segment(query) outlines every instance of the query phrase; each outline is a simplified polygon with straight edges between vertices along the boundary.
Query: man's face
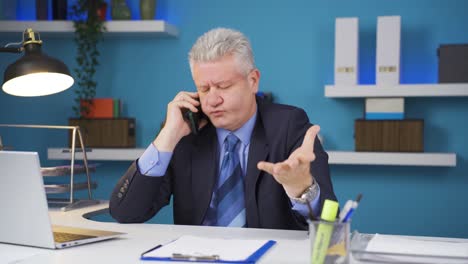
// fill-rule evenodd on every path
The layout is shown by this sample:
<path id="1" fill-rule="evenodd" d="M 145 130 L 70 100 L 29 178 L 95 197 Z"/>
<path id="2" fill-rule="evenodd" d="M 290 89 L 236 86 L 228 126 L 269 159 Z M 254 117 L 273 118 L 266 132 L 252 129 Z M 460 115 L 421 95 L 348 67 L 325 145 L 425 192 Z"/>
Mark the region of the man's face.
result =
<path id="1" fill-rule="evenodd" d="M 209 118 L 213 125 L 218 128 L 223 128 L 232 131 L 236 130 L 242 126 L 252 116 L 256 110 L 256 106 L 255 95 L 258 90 L 258 85 L 260 74 L 256 68 L 246 75 L 241 72 L 238 64 L 232 55 L 227 55 L 213 62 L 195 63 L 192 69 L 192 76 L 198 91 L 203 111 Z"/>

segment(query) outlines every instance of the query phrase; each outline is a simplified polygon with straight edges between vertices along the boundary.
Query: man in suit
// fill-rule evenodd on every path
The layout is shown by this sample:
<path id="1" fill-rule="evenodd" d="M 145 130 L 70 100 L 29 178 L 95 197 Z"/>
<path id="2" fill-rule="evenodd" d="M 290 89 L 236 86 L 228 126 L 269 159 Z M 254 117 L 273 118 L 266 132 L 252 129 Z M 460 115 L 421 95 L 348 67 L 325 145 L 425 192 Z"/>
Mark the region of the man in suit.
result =
<path id="1" fill-rule="evenodd" d="M 173 198 L 174 224 L 228 226 L 285 229 L 306 229 L 310 206 L 315 215 L 319 214 L 325 199 L 336 200 L 329 174 L 328 157 L 316 136 L 320 127 L 311 125 L 305 112 L 295 107 L 264 102 L 257 97 L 260 73 L 254 64 L 252 49 L 248 40 L 242 33 L 231 29 L 217 28 L 206 33 L 197 40 L 189 54 L 189 63 L 197 92 L 180 91 L 168 105 L 165 126 L 139 159 L 133 163 L 117 184 L 110 199 L 110 213 L 118 221 L 124 223 L 144 222 L 152 217 Z M 200 106 L 206 116 L 199 124 L 198 134 L 191 133 L 190 126 L 182 117 L 183 108 L 197 113 Z"/>

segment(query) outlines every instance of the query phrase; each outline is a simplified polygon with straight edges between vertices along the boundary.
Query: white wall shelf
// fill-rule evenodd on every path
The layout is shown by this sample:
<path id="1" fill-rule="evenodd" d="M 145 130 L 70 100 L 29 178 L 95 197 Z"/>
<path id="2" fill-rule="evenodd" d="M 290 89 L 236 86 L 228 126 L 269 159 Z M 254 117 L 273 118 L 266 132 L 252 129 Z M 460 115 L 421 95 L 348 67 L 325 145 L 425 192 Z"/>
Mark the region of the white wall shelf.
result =
<path id="1" fill-rule="evenodd" d="M 342 151 L 328 151 L 330 164 L 353 165 L 375 165 L 420 166 L 439 166 L 456 167 L 456 153 L 403 153 L 381 152 L 364 152 Z"/>
<path id="2" fill-rule="evenodd" d="M 341 165 L 394 165 L 417 166 L 445 166 L 452 167 L 456 166 L 456 153 L 394 153 L 372 152 L 333 151 L 328 151 L 330 164 Z M 143 154 L 144 148 L 123 149 L 107 148 L 95 148 L 89 150 L 87 153 L 88 160 L 105 161 L 133 161 Z M 57 148 L 48 148 L 48 159 L 53 160 L 66 160 L 72 158 L 69 149 Z M 76 158 L 81 160 L 84 156 L 78 152 Z"/>
<path id="3" fill-rule="evenodd" d="M 87 156 L 88 160 L 103 161 L 131 161 L 135 160 L 141 156 L 145 150 L 144 148 L 127 148 L 123 149 L 117 148 L 90 148 L 87 152 Z M 53 160 L 67 160 L 71 159 L 70 149 L 64 148 L 48 148 L 48 159 Z M 76 159 L 82 160 L 83 156 L 81 152 L 76 152 Z"/>
<path id="4" fill-rule="evenodd" d="M 347 85 L 343 86 L 327 85 L 325 87 L 325 97 L 335 98 L 368 97 L 440 97 L 463 96 L 468 96 L 468 83 L 456 83 L 450 84 L 403 84 L 391 86 L 363 85 Z"/>
<path id="5" fill-rule="evenodd" d="M 108 21 L 104 23 L 107 29 L 103 36 L 126 35 L 142 35 L 169 36 L 176 37 L 178 34 L 178 29 L 173 25 L 161 20 L 129 20 L 125 21 Z M 0 21 L 0 33 L 16 33 L 14 34 L 22 33 L 26 28 L 31 28 L 42 35 L 70 35 L 74 34 L 73 21 Z"/>

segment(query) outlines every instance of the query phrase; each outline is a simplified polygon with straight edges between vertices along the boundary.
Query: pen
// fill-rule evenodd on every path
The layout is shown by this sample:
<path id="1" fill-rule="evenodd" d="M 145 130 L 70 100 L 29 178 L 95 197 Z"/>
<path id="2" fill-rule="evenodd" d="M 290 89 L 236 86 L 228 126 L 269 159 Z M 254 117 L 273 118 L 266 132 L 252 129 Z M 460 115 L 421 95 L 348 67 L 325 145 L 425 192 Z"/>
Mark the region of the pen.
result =
<path id="1" fill-rule="evenodd" d="M 172 260 L 192 261 L 216 261 L 220 260 L 220 259 L 219 255 L 191 255 L 187 254 L 173 253 L 172 256 Z"/>
<path id="2" fill-rule="evenodd" d="M 161 247 L 163 245 L 159 244 L 161 245 L 158 245 L 142 253 L 141 256 L 142 257 L 146 254 Z"/>
<path id="3" fill-rule="evenodd" d="M 340 211 L 339 218 L 339 222 L 343 222 L 343 220 L 349 211 L 352 207 L 353 206 L 353 202 L 352 200 L 348 200 L 343 207 L 344 208 Z"/>
<path id="4" fill-rule="evenodd" d="M 351 218 L 352 215 L 357 208 L 362 197 L 362 194 L 358 194 L 356 201 L 354 201 L 353 200 L 351 208 L 347 211 L 342 220 L 340 219 L 342 223 L 344 223 L 348 222 Z"/>

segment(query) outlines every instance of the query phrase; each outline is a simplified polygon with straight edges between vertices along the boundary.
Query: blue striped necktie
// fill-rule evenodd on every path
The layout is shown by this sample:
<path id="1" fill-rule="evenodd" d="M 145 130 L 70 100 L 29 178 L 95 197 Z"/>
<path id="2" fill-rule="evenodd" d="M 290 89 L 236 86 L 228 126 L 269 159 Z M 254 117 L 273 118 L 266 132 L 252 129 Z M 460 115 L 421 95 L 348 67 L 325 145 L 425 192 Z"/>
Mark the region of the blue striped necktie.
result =
<path id="1" fill-rule="evenodd" d="M 240 141 L 234 134 L 230 133 L 225 140 L 224 145 L 225 152 L 223 158 L 216 193 L 216 202 L 217 208 L 216 212 L 217 226 L 244 227 L 246 226 L 244 191 L 244 184 L 239 157 L 236 152 L 236 147 Z"/>

